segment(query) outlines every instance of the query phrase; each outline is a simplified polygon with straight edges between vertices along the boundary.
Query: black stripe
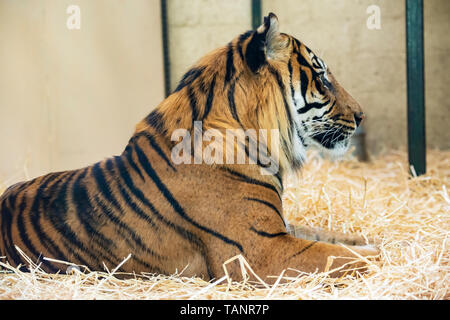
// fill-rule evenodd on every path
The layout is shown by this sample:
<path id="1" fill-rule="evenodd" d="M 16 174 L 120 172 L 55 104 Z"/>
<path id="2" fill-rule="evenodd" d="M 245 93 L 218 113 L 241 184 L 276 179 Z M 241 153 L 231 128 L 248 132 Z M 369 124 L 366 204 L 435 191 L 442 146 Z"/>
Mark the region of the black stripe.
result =
<path id="1" fill-rule="evenodd" d="M 234 53 L 233 48 L 231 42 L 230 42 L 227 47 L 227 51 L 226 70 L 224 85 L 224 88 L 226 84 L 230 82 L 233 77 L 235 73 L 235 69 L 233 59 Z"/>
<path id="2" fill-rule="evenodd" d="M 144 131 L 139 133 L 139 134 L 135 136 L 136 140 L 139 136 L 144 136 L 148 141 L 150 145 L 166 163 L 172 170 L 177 171 L 175 167 L 174 167 L 169 159 L 158 144 L 155 139 L 150 133 Z M 134 142 L 134 146 L 137 147 L 137 140 L 135 144 Z"/>
<path id="3" fill-rule="evenodd" d="M 243 128 L 243 126 L 239 118 L 236 107 L 235 102 L 234 91 L 235 93 L 235 87 L 237 79 L 231 83 L 229 88 L 228 91 L 228 98 L 229 108 L 233 118 L 237 121 L 242 128 Z"/>
<path id="4" fill-rule="evenodd" d="M 330 118 L 331 120 L 345 122 L 345 123 L 353 125 L 354 123 L 354 121 L 350 121 L 345 119 L 340 118 L 341 115 L 337 115 L 335 116 L 334 116 Z M 349 127 L 350 126 L 339 124 L 345 127 L 353 129 L 354 128 L 353 126 Z"/>
<path id="5" fill-rule="evenodd" d="M 261 167 L 264 168 L 270 168 L 271 166 L 270 162 L 267 164 L 262 163 L 259 159 L 257 154 L 255 159 L 251 153 L 250 155 L 249 145 L 252 144 L 254 150 L 258 151 L 255 141 L 249 137 L 247 138 L 247 136 L 245 140 L 245 144 L 244 144 L 240 142 L 238 143 L 241 148 L 244 148 L 244 151 L 247 157 L 248 159 L 249 157 L 249 164 L 251 159 L 255 165 L 256 164 Z M 247 145 L 247 140 L 248 140 L 248 144 Z"/>
<path id="6" fill-rule="evenodd" d="M 295 108 L 296 106 L 295 97 L 295 93 L 293 85 L 292 76 L 293 78 L 293 70 L 291 61 L 289 60 L 288 66 L 290 81 L 290 85 L 292 101 L 293 101 Z"/>
<path id="7" fill-rule="evenodd" d="M 118 202 L 114 196 L 113 195 L 109 185 L 107 182 L 104 174 L 100 167 L 100 162 L 95 164 L 92 168 L 92 173 L 98 188 L 99 193 L 106 199 L 108 203 L 112 204 L 117 211 L 122 212 L 121 208 Z"/>
<path id="8" fill-rule="evenodd" d="M 283 190 L 283 184 L 282 177 L 279 171 L 275 174 L 274 175 L 274 176 L 277 180 L 279 183 L 281 190 Z M 301 136 L 300 138 L 302 139 Z"/>
<path id="9" fill-rule="evenodd" d="M 206 67 L 196 67 L 191 69 L 190 69 L 183 77 L 174 91 L 175 92 L 177 92 L 181 90 L 185 87 L 191 84 L 196 79 L 201 75 L 205 68 Z"/>
<path id="10" fill-rule="evenodd" d="M 208 87 L 209 89 L 210 84 L 206 81 L 205 77 L 203 77 L 199 79 L 198 87 L 199 91 L 203 94 L 206 94 L 207 92 Z"/>
<path id="11" fill-rule="evenodd" d="M 139 207 L 132 199 L 129 193 L 122 187 L 122 183 L 117 182 L 117 186 L 127 206 L 131 208 L 135 214 L 139 215 L 138 216 L 152 227 L 157 229 L 156 225 L 153 221 L 150 216 L 149 216 L 143 211 Z M 132 179 L 122 161 L 121 157 L 115 157 L 114 160 L 116 164 L 119 171 L 119 175 L 125 184 L 131 191 L 134 195 L 133 190 L 135 190 L 135 186 Z M 111 174 L 117 174 L 111 170 Z"/>
<path id="12" fill-rule="evenodd" d="M 4 197 L 2 201 L 0 209 L 2 222 L 2 236 L 6 255 L 10 258 L 16 267 L 21 263 L 21 259 L 16 250 L 12 238 L 12 234 L 11 230 L 12 226 L 13 215 L 11 211 L 7 206 L 6 201 L 7 198 Z M 17 193 L 12 193 L 8 198 L 11 201 L 15 201 L 16 196 L 17 198 Z"/>
<path id="13" fill-rule="evenodd" d="M 149 160 L 141 150 L 136 147 L 136 151 L 141 165 L 152 180 L 177 214 L 185 220 L 197 228 L 214 236 L 228 244 L 232 245 L 236 247 L 243 253 L 243 248 L 238 242 L 234 241 L 219 233 L 213 230 L 198 223 L 188 216 L 177 200 L 173 196 L 169 190 L 161 180 L 151 165 Z"/>
<path id="14" fill-rule="evenodd" d="M 91 265 L 74 250 L 77 248 L 82 252 L 89 256 L 92 260 L 96 261 L 99 257 L 97 255 L 89 251 L 87 251 L 85 245 L 79 241 L 75 233 L 66 222 L 67 220 L 68 207 L 67 202 L 68 186 L 79 171 L 73 171 L 62 185 L 56 197 L 52 202 L 48 211 L 45 212 L 46 217 L 49 219 L 53 226 L 59 233 L 62 238 L 66 240 L 67 248 L 76 258 L 83 265 Z"/>
<path id="15" fill-rule="evenodd" d="M 142 265 L 147 268 L 145 272 L 148 273 L 167 274 L 168 274 L 168 272 L 156 266 L 152 265 L 145 261 L 139 258 L 134 255 L 132 255 L 131 259 Z"/>
<path id="16" fill-rule="evenodd" d="M 290 110 L 289 106 L 285 97 L 286 91 L 284 84 L 283 84 L 281 76 L 276 69 L 269 65 L 269 71 L 274 75 L 276 79 L 283 98 L 286 114 L 288 118 L 288 130 L 291 131 L 290 127 L 291 128 L 293 124 L 292 116 Z"/>
<path id="17" fill-rule="evenodd" d="M 267 30 L 262 33 L 254 32 L 253 35 L 249 41 L 246 50 L 244 54 L 245 60 L 249 68 L 253 73 L 257 72 L 259 68 L 266 64 L 267 64 L 265 49 L 265 45 L 266 37 Z"/>
<path id="18" fill-rule="evenodd" d="M 213 103 L 214 95 L 214 91 L 216 79 L 216 75 L 215 74 L 211 83 L 209 91 L 206 102 L 205 109 L 203 116 L 203 121 L 207 117 L 212 107 Z"/>
<path id="19" fill-rule="evenodd" d="M 57 198 L 59 194 L 60 189 L 59 189 L 61 185 L 77 173 L 75 170 L 73 171 L 68 171 L 63 173 L 56 182 L 48 186 L 46 191 L 42 195 L 42 201 L 39 201 L 42 207 L 39 213 L 44 215 L 47 220 L 50 220 L 50 216 L 53 209 L 52 208 L 53 203 Z M 44 240 L 49 243 L 50 243 L 49 247 L 51 247 L 55 250 L 54 254 L 60 254 L 60 256 L 56 255 L 54 258 L 67 261 L 67 255 L 65 255 L 61 247 L 67 248 L 67 246 L 62 245 L 57 245 L 53 239 L 49 238 Z"/>
<path id="20" fill-rule="evenodd" d="M 305 48 L 308 53 L 312 53 L 312 50 L 305 45 L 304 46 Z"/>
<path id="21" fill-rule="evenodd" d="M 250 37 L 254 31 L 250 30 L 240 35 L 238 39 L 237 46 L 238 51 L 240 56 L 243 62 L 244 60 L 245 62 L 243 50 L 242 46 L 244 41 Z"/>
<path id="22" fill-rule="evenodd" d="M 300 67 L 299 72 L 300 70 L 300 77 L 301 93 L 304 98 L 304 99 L 306 103 L 307 90 L 309 82 L 309 79 L 307 73 Z"/>
<path id="23" fill-rule="evenodd" d="M 300 66 L 302 66 L 306 67 L 311 70 L 312 74 L 313 73 L 315 72 L 311 69 L 310 65 L 303 55 L 300 53 L 298 53 L 297 56 L 297 62 L 298 62 Z"/>
<path id="24" fill-rule="evenodd" d="M 79 254 L 73 249 L 73 245 L 67 238 L 63 238 L 60 240 L 63 247 L 70 248 L 71 252 L 70 253 L 75 257 L 68 262 L 72 262 L 77 261 L 76 265 L 77 264 L 80 265 L 85 266 L 92 270 L 101 270 L 103 267 L 99 260 L 100 254 L 93 262 L 98 264 L 94 265 L 93 263 L 89 263 Z M 115 266 L 119 263 L 112 263 L 111 267 L 112 266 Z"/>
<path id="25" fill-rule="evenodd" d="M 116 230 L 121 238 L 127 243 L 130 248 L 135 248 L 136 246 L 144 252 L 150 252 L 149 248 L 145 246 L 142 239 L 137 235 L 136 235 L 135 231 L 126 224 L 121 221 L 104 202 L 98 196 L 94 196 L 93 200 L 95 201 L 95 204 L 99 206 L 99 207 L 111 223 L 112 222 L 116 227 L 118 229 Z"/>
<path id="26" fill-rule="evenodd" d="M 343 124 L 338 123 L 337 125 L 341 126 L 340 127 L 339 129 L 347 129 L 350 131 L 341 130 L 345 133 L 351 132 L 356 128 L 352 126 L 348 126 Z M 339 119 L 339 120 L 343 121 L 340 119 Z"/>
<path id="27" fill-rule="evenodd" d="M 21 242 L 25 245 L 27 251 L 27 255 L 28 255 L 32 258 L 30 255 L 33 255 L 35 258 L 34 263 L 39 264 L 42 260 L 41 261 L 42 256 L 42 252 L 39 252 L 30 240 L 28 233 L 25 226 L 23 214 L 25 212 L 26 204 L 27 197 L 24 195 L 19 205 L 19 211 L 17 219 L 17 225 Z M 54 272 L 58 271 L 53 266 L 49 265 L 47 266 Z M 24 248 L 20 248 L 21 250 L 26 249 Z"/>
<path id="28" fill-rule="evenodd" d="M 254 201 L 262 204 L 265 205 L 275 211 L 277 214 L 281 219 L 284 225 L 285 225 L 285 222 L 283 218 L 281 213 L 280 212 L 277 207 L 276 207 L 271 203 L 261 199 L 256 198 L 244 197 L 243 199 L 251 201 Z"/>
<path id="29" fill-rule="evenodd" d="M 290 257 L 285 260 L 289 260 L 293 258 L 302 254 L 309 249 L 315 244 L 318 242 L 316 241 L 314 241 L 312 242 L 303 248 L 301 250 Z"/>
<path id="30" fill-rule="evenodd" d="M 67 222 L 67 214 L 69 210 L 66 199 L 68 191 L 67 188 L 70 183 L 70 180 L 75 176 L 71 176 L 61 188 L 62 196 L 61 195 L 54 201 L 60 203 L 55 205 L 59 208 L 52 210 L 51 220 L 54 226 L 60 233 L 62 237 L 66 240 L 67 246 L 71 249 L 71 253 L 84 264 L 93 266 L 89 264 L 73 249 L 76 247 L 84 254 L 90 257 L 94 261 L 98 261 L 99 257 L 101 257 L 113 265 L 118 261 L 112 261 L 108 255 L 102 254 L 104 252 L 93 249 L 89 250 L 85 243 L 82 243 L 78 238 L 75 232 Z M 76 184 L 86 175 L 88 168 L 83 168 L 76 178 L 72 185 L 72 190 L 73 203 L 78 215 L 80 210 L 88 210 L 88 207 L 82 205 L 88 200 L 87 195 L 81 192 L 81 194 L 77 194 L 77 189 L 81 186 Z M 81 225 L 84 222 L 80 220 Z"/>
<path id="31" fill-rule="evenodd" d="M 191 86 L 189 88 L 188 86 L 188 90 L 187 94 L 189 99 L 189 104 L 191 109 L 192 117 L 192 128 L 194 128 L 194 121 L 197 121 L 198 119 L 197 100 L 195 96 L 195 92 L 193 90 Z"/>
<path id="32" fill-rule="evenodd" d="M 328 100 L 323 103 L 316 103 L 318 102 L 306 104 L 305 106 L 297 110 L 298 114 L 302 114 L 305 113 L 314 108 L 315 109 L 320 109 L 326 106 L 330 101 L 331 100 Z"/>
<path id="33" fill-rule="evenodd" d="M 274 233 L 275 234 L 265 232 L 260 230 L 257 230 L 253 227 L 251 227 L 250 230 L 256 233 L 261 236 L 271 238 L 287 235 L 289 233 L 284 232 Z"/>
<path id="34" fill-rule="evenodd" d="M 329 118 L 330 120 L 339 121 L 337 120 L 348 123 L 349 124 L 354 125 L 354 121 L 353 120 L 349 121 L 351 120 L 342 119 L 343 114 L 337 114 Z M 349 128 L 353 129 L 353 125 L 352 127 Z"/>
<path id="35" fill-rule="evenodd" d="M 130 165 L 133 169 L 133 170 L 137 172 L 140 177 L 142 181 L 144 181 L 144 177 L 141 171 L 137 165 L 134 161 L 132 157 L 132 151 L 133 153 L 132 147 L 129 143 L 125 149 L 125 150 L 122 155 L 125 156 L 125 157 Z"/>
<path id="36" fill-rule="evenodd" d="M 129 245 L 132 249 L 136 244 L 142 251 L 148 252 L 149 248 L 145 245 L 143 240 L 126 224 L 119 219 L 113 212 L 98 196 L 94 196 L 94 198 L 105 214 L 106 217 L 118 228 L 118 232 L 121 233 L 122 237 Z M 117 200 L 112 193 L 110 186 L 106 182 L 103 172 L 99 168 L 97 163 L 94 167 L 95 171 L 94 176 L 96 179 L 97 186 L 101 194 L 106 199 L 108 204 L 112 205 L 119 213 L 124 211 L 119 204 Z M 132 183 L 130 176 L 122 171 L 121 167 L 119 167 L 119 172 L 126 183 Z M 137 215 L 146 222 L 150 220 L 148 216 L 144 214 L 141 210 L 138 209 L 134 211 L 139 214 Z M 126 231 L 129 236 L 124 236 L 122 231 Z M 135 209 L 136 205 L 130 204 L 131 208 Z M 133 239 L 134 244 L 130 242 L 129 238 Z M 117 184 L 120 188 L 120 183 Z"/>
<path id="37" fill-rule="evenodd" d="M 113 240 L 106 237 L 98 230 L 98 226 L 102 224 L 101 218 L 96 213 L 90 201 L 90 198 L 87 190 L 82 180 L 86 177 L 87 169 L 83 173 L 78 176 L 73 184 L 72 191 L 72 197 L 75 207 L 75 211 L 81 225 L 85 231 L 87 236 L 101 248 L 101 252 L 107 253 L 107 255 L 101 255 L 113 265 L 121 261 L 115 261 L 111 260 L 111 250 L 117 248 Z"/>
<path id="38" fill-rule="evenodd" d="M 312 117 L 312 120 L 319 120 L 321 119 L 326 115 L 332 112 L 337 100 L 335 100 L 331 106 L 330 106 L 328 110 L 327 110 L 320 116 L 316 116 Z"/>
<path id="39" fill-rule="evenodd" d="M 158 228 L 159 229 L 150 216 L 147 215 L 131 198 L 130 194 L 122 187 L 122 183 L 117 182 L 118 189 L 126 203 L 133 211 L 136 214 L 145 222 L 155 229 L 155 232 L 159 232 Z M 136 196 L 135 191 L 136 189 L 133 182 L 124 165 L 120 157 L 115 157 L 114 161 L 119 171 L 120 178 L 125 182 L 125 184 L 133 195 Z M 159 259 L 165 259 L 165 257 L 160 255 L 144 245 L 143 241 L 135 234 L 135 242 L 139 243 L 139 245 L 143 251 Z M 116 174 L 115 172 L 111 171 L 112 174 Z M 126 228 L 131 230 L 127 225 Z"/>
<path id="40" fill-rule="evenodd" d="M 323 90 L 323 86 L 326 86 L 326 84 L 321 81 L 320 82 L 316 80 L 315 81 L 316 86 L 315 84 L 316 89 L 319 94 L 320 97 L 320 95 L 324 96 L 325 95 L 325 91 Z M 324 79 L 325 81 L 327 80 L 325 79 Z"/>
<path id="41" fill-rule="evenodd" d="M 281 202 L 281 197 L 276 187 L 271 184 L 252 178 L 245 175 L 239 172 L 238 172 L 226 167 L 221 167 L 220 169 L 236 177 L 241 181 L 247 183 L 261 186 L 271 190 L 275 192 L 280 200 Z"/>
<path id="42" fill-rule="evenodd" d="M 336 129 L 332 131 L 328 131 L 324 133 L 312 134 L 312 138 L 327 148 L 332 148 L 335 144 L 336 143 L 343 140 L 347 138 L 347 136 L 342 134 L 343 133 L 341 129 L 336 128 Z"/>
<path id="43" fill-rule="evenodd" d="M 297 47 L 296 48 L 296 52 L 297 54 L 301 54 L 300 49 L 301 51 L 301 43 L 298 39 L 294 38 L 292 38 L 295 43 Z"/>
<path id="44" fill-rule="evenodd" d="M 62 260 L 66 258 L 64 254 L 57 245 L 42 229 L 40 222 L 41 213 L 40 206 L 42 205 L 44 211 L 45 209 L 45 204 L 48 204 L 49 198 L 46 194 L 45 189 L 47 189 L 48 185 L 56 179 L 60 179 L 58 181 L 63 178 L 61 174 L 54 174 L 49 176 L 49 178 L 45 180 L 37 190 L 33 203 L 30 209 L 30 219 L 33 230 L 36 234 L 39 240 L 49 251 L 53 256 L 53 258 L 61 259 Z"/>
<path id="45" fill-rule="evenodd" d="M 310 60 L 312 60 L 312 64 L 314 68 L 319 69 L 321 69 L 322 68 L 318 61 L 317 57 L 316 56 L 312 56 L 314 57 Z"/>
<path id="46" fill-rule="evenodd" d="M 162 114 L 160 113 L 156 110 L 153 110 L 145 119 L 146 123 L 150 126 L 155 129 L 156 132 L 165 135 L 167 134 L 167 130 L 164 125 L 164 121 L 162 117 Z"/>

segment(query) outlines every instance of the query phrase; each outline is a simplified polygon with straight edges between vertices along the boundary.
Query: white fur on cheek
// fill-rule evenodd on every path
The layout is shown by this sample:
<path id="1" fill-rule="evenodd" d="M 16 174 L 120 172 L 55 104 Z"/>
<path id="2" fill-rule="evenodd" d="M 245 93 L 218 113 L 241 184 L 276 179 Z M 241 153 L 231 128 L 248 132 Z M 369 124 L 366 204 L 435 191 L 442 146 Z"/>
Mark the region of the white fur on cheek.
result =
<path id="1" fill-rule="evenodd" d="M 340 158 L 345 155 L 345 154 L 347 151 L 350 144 L 348 140 L 348 139 L 341 141 L 336 143 L 334 148 L 332 149 L 328 149 L 324 148 L 331 157 L 336 159 Z"/>
<path id="2" fill-rule="evenodd" d="M 347 151 L 349 147 L 350 143 L 348 139 L 344 140 L 336 143 L 333 149 L 329 149 L 324 147 L 320 144 L 314 141 L 321 151 L 322 151 L 333 159 L 337 160 L 343 157 Z"/>
<path id="3" fill-rule="evenodd" d="M 294 155 L 296 159 L 303 163 L 306 162 L 306 151 L 305 147 L 298 136 L 296 132 L 294 132 L 293 141 L 293 149 Z"/>
<path id="4" fill-rule="evenodd" d="M 297 113 L 298 108 L 299 109 L 304 107 L 306 103 L 305 102 L 304 98 L 301 94 L 301 93 L 297 91 L 294 94 L 295 105 L 297 109 L 296 111 L 295 109 L 295 113 Z"/>
<path id="5" fill-rule="evenodd" d="M 294 96 L 295 102 L 292 98 L 292 95 L 288 95 L 287 99 L 291 102 L 289 104 L 291 113 L 295 122 L 296 130 L 294 130 L 292 139 L 293 141 L 293 154 L 294 158 L 302 163 L 306 163 L 306 149 L 297 133 L 297 127 L 304 139 L 304 133 L 301 127 L 301 122 L 298 120 L 299 116 L 297 112 L 297 108 L 305 106 L 305 102 L 302 96 L 298 92 L 294 92 Z"/>

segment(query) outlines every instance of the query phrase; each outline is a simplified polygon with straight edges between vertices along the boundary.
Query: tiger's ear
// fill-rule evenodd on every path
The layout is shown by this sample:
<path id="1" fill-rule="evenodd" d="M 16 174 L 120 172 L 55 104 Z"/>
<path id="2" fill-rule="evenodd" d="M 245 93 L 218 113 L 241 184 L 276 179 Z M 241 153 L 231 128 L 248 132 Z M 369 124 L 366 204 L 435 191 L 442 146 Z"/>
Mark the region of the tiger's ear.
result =
<path id="1" fill-rule="evenodd" d="M 262 25 L 258 27 L 256 31 L 246 47 L 245 57 L 247 64 L 252 72 L 256 73 L 263 65 L 267 63 L 267 59 L 276 59 L 280 48 L 280 38 L 278 18 L 272 11 L 268 16 L 264 17 L 264 21 Z"/>

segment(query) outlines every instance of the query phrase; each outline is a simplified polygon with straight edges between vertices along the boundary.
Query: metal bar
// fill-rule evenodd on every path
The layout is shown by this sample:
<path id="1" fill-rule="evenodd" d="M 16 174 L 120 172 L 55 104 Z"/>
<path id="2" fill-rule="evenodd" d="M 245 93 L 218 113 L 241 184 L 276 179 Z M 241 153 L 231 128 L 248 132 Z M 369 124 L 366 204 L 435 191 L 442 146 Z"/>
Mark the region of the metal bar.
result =
<path id="1" fill-rule="evenodd" d="M 407 111 L 408 127 L 408 145 L 409 163 L 414 169 L 416 174 L 419 175 L 426 173 L 426 143 L 425 120 L 425 98 L 424 75 L 424 45 L 423 22 L 423 0 L 406 0 L 406 27 L 407 57 L 407 99 L 408 107 Z"/>
<path id="2" fill-rule="evenodd" d="M 160 5 L 161 3 L 161 9 L 162 43 L 163 50 L 164 78 L 164 82 L 165 96 L 167 97 L 170 93 L 170 67 L 168 35 L 167 11 L 167 0 L 161 0 Z"/>
<path id="3" fill-rule="evenodd" d="M 252 17 L 251 15 L 252 25 L 252 29 L 257 29 L 262 23 L 262 7 L 261 0 L 252 0 L 251 3 L 251 11 Z"/>

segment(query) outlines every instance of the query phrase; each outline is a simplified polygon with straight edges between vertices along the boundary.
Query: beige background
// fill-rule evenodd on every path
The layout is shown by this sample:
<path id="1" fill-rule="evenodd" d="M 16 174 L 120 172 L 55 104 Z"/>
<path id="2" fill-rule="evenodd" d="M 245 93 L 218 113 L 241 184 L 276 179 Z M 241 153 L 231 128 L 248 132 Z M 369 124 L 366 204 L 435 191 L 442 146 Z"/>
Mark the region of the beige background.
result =
<path id="1" fill-rule="evenodd" d="M 163 71 L 161 39 L 160 0 L 19 0 L 0 0 L 0 183 L 8 185 L 25 177 L 33 177 L 50 171 L 77 168 L 122 151 L 133 131 L 134 125 L 163 99 Z M 282 31 L 293 34 L 325 59 L 341 82 L 363 106 L 368 116 L 366 123 L 367 143 L 371 154 L 387 148 L 406 148 L 406 108 L 405 23 L 404 0 L 263 0 L 263 13 L 273 11 L 278 15 Z M 251 22 L 251 0 L 168 0 L 169 41 L 172 89 L 192 64 L 208 51 L 225 44 L 237 35 L 249 29 Z M 429 147 L 450 148 L 450 99 L 446 96 L 450 75 L 450 0 L 425 0 L 426 101 L 427 105 L 427 139 Z M 79 5 L 81 12 L 81 30 L 67 30 L 67 7 L 72 4 Z M 381 30 L 367 30 L 367 7 L 374 4 L 381 7 Z"/>
<path id="2" fill-rule="evenodd" d="M 160 8 L 160 0 L 134 0 L 130 1 L 112 0 L 19 0 L 0 0 L 0 151 L 0 183 L 8 185 L 18 180 L 43 174 L 51 170 L 63 170 L 81 167 L 122 151 L 133 132 L 134 126 L 162 100 L 164 95 L 163 78 Z M 77 4 L 81 10 L 81 30 L 69 30 L 66 26 L 66 21 L 70 15 L 66 13 L 67 6 Z"/>

